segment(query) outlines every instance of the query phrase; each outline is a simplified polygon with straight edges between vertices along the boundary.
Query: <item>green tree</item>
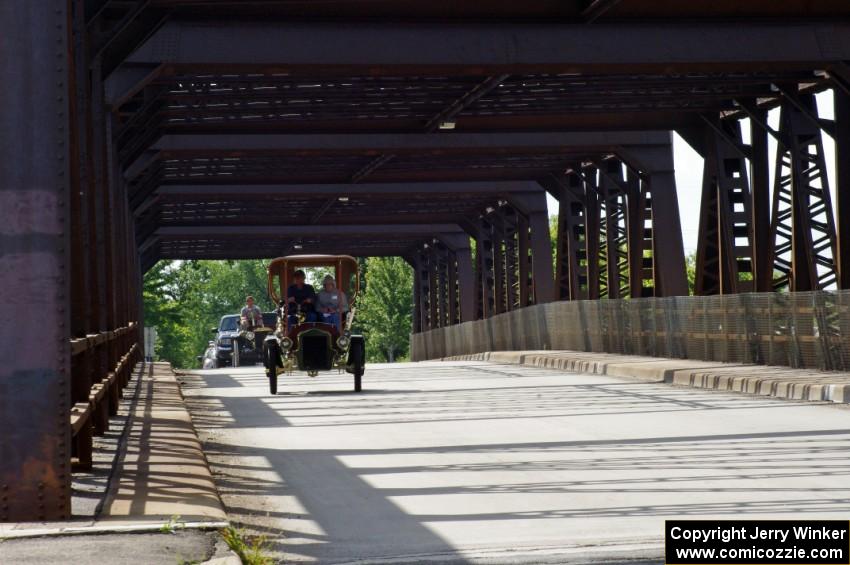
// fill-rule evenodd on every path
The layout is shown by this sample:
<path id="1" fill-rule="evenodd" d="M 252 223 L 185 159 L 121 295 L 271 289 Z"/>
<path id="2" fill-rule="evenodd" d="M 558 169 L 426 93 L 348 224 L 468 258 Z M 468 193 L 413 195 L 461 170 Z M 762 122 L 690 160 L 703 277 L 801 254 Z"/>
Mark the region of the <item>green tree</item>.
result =
<path id="1" fill-rule="evenodd" d="M 696 272 L 696 251 L 695 251 L 685 256 L 686 264 L 686 270 L 687 278 L 689 289 L 689 294 L 694 295 L 695 288 Z"/>
<path id="2" fill-rule="evenodd" d="M 411 268 L 402 258 L 396 257 L 370 258 L 366 261 L 365 289 L 359 301 L 356 325 L 362 330 L 367 340 L 367 355 L 369 360 L 393 362 L 405 357 L 408 353 L 412 314 L 412 303 L 413 273 Z"/>
<path id="3" fill-rule="evenodd" d="M 143 291 L 146 326 L 156 326 L 158 334 L 156 353 L 158 359 L 170 361 L 175 367 L 187 368 L 197 366 L 197 356 L 202 354 L 213 335 L 209 329 L 217 325 L 222 315 L 238 313 L 248 293 L 253 295 L 261 309 L 268 311 L 273 307 L 267 296 L 265 263 L 257 260 L 239 261 L 191 261 L 159 262 L 145 275 Z"/>

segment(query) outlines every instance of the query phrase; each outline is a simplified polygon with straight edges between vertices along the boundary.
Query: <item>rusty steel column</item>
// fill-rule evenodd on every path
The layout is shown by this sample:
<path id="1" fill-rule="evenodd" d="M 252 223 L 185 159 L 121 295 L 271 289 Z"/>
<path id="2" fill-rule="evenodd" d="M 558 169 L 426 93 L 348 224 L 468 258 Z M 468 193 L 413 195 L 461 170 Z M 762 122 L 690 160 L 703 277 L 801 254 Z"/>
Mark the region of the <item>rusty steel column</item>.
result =
<path id="1" fill-rule="evenodd" d="M 438 326 L 443 327 L 450 324 L 449 317 L 449 304 L 450 300 L 448 284 L 448 264 L 450 260 L 448 253 L 445 247 L 442 243 L 434 242 L 432 246 L 433 254 L 435 261 L 438 302 Z"/>
<path id="2" fill-rule="evenodd" d="M 772 226 L 773 246 L 772 255 L 774 270 L 782 274 L 773 282 L 776 290 L 786 287 L 792 291 L 824 290 L 837 282 L 836 253 L 836 234 L 820 127 L 811 118 L 817 111 L 814 94 L 799 95 L 797 102 L 783 101 L 780 111 L 780 144 L 775 165 Z"/>
<path id="3" fill-rule="evenodd" d="M 447 251 L 447 283 L 448 305 L 448 324 L 453 325 L 459 322 L 458 305 L 458 273 L 456 255 L 453 251 Z"/>
<path id="4" fill-rule="evenodd" d="M 493 257 L 494 303 L 493 314 L 499 314 L 506 311 L 505 274 L 505 243 L 504 224 L 497 212 L 490 216 L 491 225 L 493 229 L 493 237 L 492 241 Z"/>
<path id="5" fill-rule="evenodd" d="M 413 271 L 413 290 L 412 319 L 412 333 L 419 333 L 422 331 L 421 308 L 421 288 L 420 275 L 418 261 L 416 258 L 408 258 L 406 259 Z"/>
<path id="6" fill-rule="evenodd" d="M 756 292 L 771 292 L 773 284 L 772 264 L 770 260 L 771 246 L 771 224 L 770 213 L 771 209 L 770 190 L 770 166 L 768 136 L 768 131 L 758 124 L 767 124 L 767 110 L 755 109 L 753 117 L 750 122 L 752 155 L 750 161 L 752 204 L 753 264 L 754 287 Z"/>
<path id="7" fill-rule="evenodd" d="M 519 263 L 518 267 L 519 301 L 519 307 L 527 307 L 531 302 L 531 298 L 533 294 L 533 279 L 531 275 L 532 264 L 532 258 L 530 246 L 530 242 L 529 223 L 527 217 L 519 213 L 517 225 L 518 251 Z"/>
<path id="8" fill-rule="evenodd" d="M 599 263 L 600 249 L 600 206 L 596 176 L 596 170 L 591 168 L 583 174 L 585 190 L 585 240 L 586 262 L 587 297 L 592 300 L 600 299 L 600 267 Z"/>
<path id="9" fill-rule="evenodd" d="M 426 254 L 427 258 L 428 272 L 428 284 L 429 324 L 429 329 L 435 329 L 442 326 L 439 316 L 439 302 L 438 273 L 439 263 L 433 243 L 430 243 Z"/>
<path id="10" fill-rule="evenodd" d="M 522 195 L 523 211 L 528 220 L 532 264 L 533 300 L 534 304 L 542 304 L 556 300 L 551 240 L 545 191 Z"/>
<path id="11" fill-rule="evenodd" d="M 837 251 L 838 289 L 850 289 L 850 92 L 846 91 L 841 88 L 834 88 L 835 121 L 836 125 L 835 148 L 836 186 L 835 191 L 836 197 Z"/>
<path id="12" fill-rule="evenodd" d="M 472 265 L 472 258 L 468 238 L 466 238 L 466 245 L 456 248 L 457 271 L 459 288 L 458 298 L 460 305 L 459 310 L 460 322 L 474 321 L 476 316 L 475 312 L 476 308 L 476 296 L 475 291 L 476 287 Z"/>
<path id="13" fill-rule="evenodd" d="M 427 250 L 420 250 L 418 254 L 418 258 L 417 262 L 419 275 L 420 291 L 420 304 L 421 320 L 420 324 L 422 332 L 432 329 L 432 325 L 430 315 L 431 305 L 430 303 L 431 293 L 430 289 L 431 279 L 429 271 L 429 263 Z"/>
<path id="14" fill-rule="evenodd" d="M 630 298 L 640 298 L 643 294 L 644 246 L 646 227 L 645 209 L 646 205 L 641 188 L 641 181 L 639 175 L 634 171 L 627 168 L 625 182 L 628 189 L 627 212 L 627 242 L 628 280 L 628 293 Z"/>
<path id="15" fill-rule="evenodd" d="M 495 284 L 494 267 L 495 262 L 494 251 L 494 243 L 491 223 L 485 218 L 481 218 L 476 226 L 476 259 L 479 270 L 478 276 L 481 299 L 481 318 L 485 319 L 494 315 L 494 288 Z"/>
<path id="16" fill-rule="evenodd" d="M 695 295 L 729 294 L 752 291 L 753 258 L 751 200 L 746 159 L 747 148 L 743 145 L 740 123 L 736 120 L 714 120 L 705 125 L 705 156 L 699 230 L 700 236 L 697 254 L 695 282 Z"/>
<path id="17" fill-rule="evenodd" d="M 651 195 L 652 228 L 654 289 L 654 296 L 684 296 L 689 294 L 686 271 L 682 232 L 674 172 L 672 137 L 668 143 L 662 146 L 644 149 L 640 153 L 639 161 L 644 165 Z"/>
<path id="18" fill-rule="evenodd" d="M 564 181 L 558 184 L 557 191 L 559 204 L 558 217 L 558 226 L 556 248 L 556 284 L 555 289 L 557 293 L 554 298 L 558 300 L 577 300 L 585 297 L 583 287 L 586 277 L 580 262 L 584 259 L 584 248 L 585 210 L 583 202 L 577 197 L 576 193 L 581 190 L 580 177 L 575 173 L 570 173 Z"/>
<path id="19" fill-rule="evenodd" d="M 0 347 L 0 426 L 3 435 L 0 462 L 0 521 L 35 521 L 67 519 L 70 515 L 70 393 L 69 224 L 69 81 L 68 58 L 69 38 L 67 5 L 62 2 L 5 2 L 0 5 L 0 32 L 6 54 L 0 58 L 0 74 L 6 111 L 0 113 L 0 318 L 6 328 Z"/>

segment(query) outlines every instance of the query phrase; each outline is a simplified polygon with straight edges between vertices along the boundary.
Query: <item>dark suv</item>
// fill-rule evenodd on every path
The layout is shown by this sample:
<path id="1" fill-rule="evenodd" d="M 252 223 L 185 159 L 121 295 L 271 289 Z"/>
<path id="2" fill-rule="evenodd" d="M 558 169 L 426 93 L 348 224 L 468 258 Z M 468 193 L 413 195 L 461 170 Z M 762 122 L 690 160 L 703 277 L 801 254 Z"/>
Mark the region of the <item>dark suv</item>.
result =
<path id="1" fill-rule="evenodd" d="M 216 333 L 215 340 L 216 360 L 217 368 L 232 365 L 233 346 L 235 342 L 241 343 L 240 352 L 240 365 L 255 364 L 262 361 L 260 352 L 256 352 L 248 346 L 244 339 L 238 339 L 240 334 L 239 321 L 241 317 L 237 314 L 232 315 L 225 315 L 221 319 L 218 327 L 211 330 Z M 275 329 L 277 322 L 277 314 L 273 312 L 263 313 L 264 326 Z"/>
<path id="2" fill-rule="evenodd" d="M 218 327 L 211 330 L 215 333 L 215 354 L 217 367 L 224 367 L 231 364 L 233 344 L 239 333 L 239 315 L 225 315 L 221 319 Z"/>

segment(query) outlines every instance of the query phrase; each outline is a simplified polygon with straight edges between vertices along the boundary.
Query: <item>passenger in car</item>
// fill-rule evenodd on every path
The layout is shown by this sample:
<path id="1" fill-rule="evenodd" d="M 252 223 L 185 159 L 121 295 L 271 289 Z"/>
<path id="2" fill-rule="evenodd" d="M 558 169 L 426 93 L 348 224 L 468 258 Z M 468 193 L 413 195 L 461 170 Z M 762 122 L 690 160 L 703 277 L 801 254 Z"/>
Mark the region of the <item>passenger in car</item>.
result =
<path id="1" fill-rule="evenodd" d="M 293 284 L 290 285 L 287 291 L 288 313 L 288 322 L 290 329 L 298 323 L 297 317 L 298 307 L 305 316 L 305 322 L 316 322 L 316 313 L 314 310 L 316 295 L 314 288 L 305 282 L 306 278 L 304 271 L 299 269 L 293 275 Z"/>
<path id="2" fill-rule="evenodd" d="M 323 289 L 317 294 L 316 307 L 320 321 L 325 323 L 332 324 L 341 330 L 341 322 L 343 314 L 348 311 L 349 307 L 346 294 L 337 288 L 334 276 L 328 275 L 323 279 Z"/>

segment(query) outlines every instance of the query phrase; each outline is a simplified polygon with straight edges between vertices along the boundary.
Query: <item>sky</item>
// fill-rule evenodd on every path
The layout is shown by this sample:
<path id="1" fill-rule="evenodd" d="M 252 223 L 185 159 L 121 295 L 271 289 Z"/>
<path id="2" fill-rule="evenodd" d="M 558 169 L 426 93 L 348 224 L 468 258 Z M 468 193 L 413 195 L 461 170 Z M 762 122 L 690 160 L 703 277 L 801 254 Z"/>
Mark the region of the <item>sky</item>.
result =
<path id="1" fill-rule="evenodd" d="M 686 254 L 694 252 L 697 247 L 699 216 L 703 167 L 703 159 L 678 135 L 674 134 L 673 146 L 679 208 L 683 232 L 683 241 Z M 834 207 L 835 199 L 834 142 L 828 135 L 824 135 L 824 152 L 827 164 L 827 172 Z M 826 91 L 817 95 L 817 100 L 820 118 L 834 119 L 832 91 Z M 778 109 L 770 112 L 768 120 L 772 128 L 778 128 Z M 548 206 L 550 214 L 557 214 L 557 201 L 549 195 Z M 743 120 L 742 125 L 744 141 L 749 142 L 749 120 Z M 769 142 L 769 150 L 772 163 L 776 150 L 776 142 L 770 137 Z M 771 170 L 771 191 L 773 182 L 773 170 Z"/>

